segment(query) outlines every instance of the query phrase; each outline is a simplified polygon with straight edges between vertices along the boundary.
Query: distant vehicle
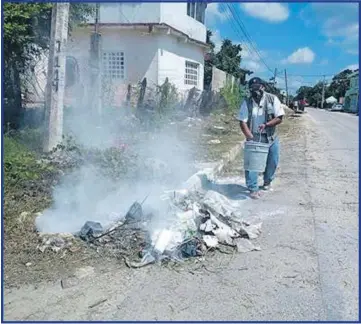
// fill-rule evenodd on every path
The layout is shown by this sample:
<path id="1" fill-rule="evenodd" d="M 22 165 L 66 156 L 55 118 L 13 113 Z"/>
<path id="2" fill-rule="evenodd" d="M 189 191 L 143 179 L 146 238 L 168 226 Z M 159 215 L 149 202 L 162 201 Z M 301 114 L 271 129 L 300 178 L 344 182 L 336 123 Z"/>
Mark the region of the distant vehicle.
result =
<path id="1" fill-rule="evenodd" d="M 330 110 L 333 111 L 343 111 L 344 109 L 343 105 L 341 104 L 337 104 L 335 103 L 331 108 Z"/>
<path id="2" fill-rule="evenodd" d="M 304 112 L 306 104 L 307 104 L 305 99 L 303 99 L 299 101 L 298 106 L 300 111 L 303 112 Z"/>

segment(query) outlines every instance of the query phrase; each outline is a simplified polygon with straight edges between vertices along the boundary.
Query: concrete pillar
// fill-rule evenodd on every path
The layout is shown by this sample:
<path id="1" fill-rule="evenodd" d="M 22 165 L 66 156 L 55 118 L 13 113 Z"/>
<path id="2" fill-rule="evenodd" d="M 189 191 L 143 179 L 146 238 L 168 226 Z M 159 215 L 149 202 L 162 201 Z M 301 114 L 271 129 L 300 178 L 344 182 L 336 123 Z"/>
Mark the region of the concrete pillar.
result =
<path id="1" fill-rule="evenodd" d="M 63 113 L 64 99 L 66 54 L 65 52 L 68 34 L 69 3 L 54 3 L 52 11 L 51 30 L 50 41 L 47 80 L 45 99 L 45 111 L 46 109 L 45 120 L 44 149 L 45 152 L 49 152 L 58 145 L 62 141 L 63 133 Z"/>

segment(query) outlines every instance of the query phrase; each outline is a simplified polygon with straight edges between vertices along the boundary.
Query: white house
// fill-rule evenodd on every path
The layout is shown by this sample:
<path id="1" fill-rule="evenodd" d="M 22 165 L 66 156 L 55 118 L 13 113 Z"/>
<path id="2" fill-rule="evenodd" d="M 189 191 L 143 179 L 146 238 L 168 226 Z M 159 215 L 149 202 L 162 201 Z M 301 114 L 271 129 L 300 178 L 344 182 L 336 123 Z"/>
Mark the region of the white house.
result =
<path id="1" fill-rule="evenodd" d="M 148 85 L 161 85 L 167 77 L 181 92 L 195 87 L 201 90 L 203 89 L 204 54 L 208 48 L 206 44 L 206 28 L 204 24 L 206 4 L 205 2 L 193 3 L 132 3 L 100 3 L 98 30 L 101 35 L 101 61 L 103 80 L 110 80 L 112 85 L 119 89 L 123 96 L 128 84 L 136 84 L 146 76 Z M 79 96 L 79 84 L 83 90 L 88 88 L 90 71 L 89 65 L 90 55 L 90 40 L 95 26 L 93 17 L 86 26 L 78 27 L 73 31 L 67 47 L 67 86 L 77 84 L 76 91 Z"/>

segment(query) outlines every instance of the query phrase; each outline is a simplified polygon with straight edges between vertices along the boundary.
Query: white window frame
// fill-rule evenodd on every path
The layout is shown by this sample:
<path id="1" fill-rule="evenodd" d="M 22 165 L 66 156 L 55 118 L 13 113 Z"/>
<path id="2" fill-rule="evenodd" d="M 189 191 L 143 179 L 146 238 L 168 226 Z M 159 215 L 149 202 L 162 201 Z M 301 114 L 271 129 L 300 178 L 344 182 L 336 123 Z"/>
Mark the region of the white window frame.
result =
<path id="1" fill-rule="evenodd" d="M 204 24 L 205 20 L 205 16 L 206 4 L 203 2 L 188 2 L 187 5 L 187 15 L 198 21 L 203 24 Z M 200 16 L 199 14 L 200 12 Z"/>
<path id="2" fill-rule="evenodd" d="M 185 62 L 185 74 L 184 81 L 185 85 L 192 86 L 198 86 L 200 74 L 200 64 L 196 62 L 187 60 Z M 194 80 L 194 76 L 196 77 Z"/>
<path id="3" fill-rule="evenodd" d="M 122 81 L 126 79 L 126 67 L 125 69 L 126 60 L 125 51 L 116 49 L 118 50 L 113 49 L 115 50 L 106 50 L 102 51 L 101 58 L 102 62 L 101 67 L 102 65 L 102 76 L 107 79 L 114 81 Z M 119 67 L 120 65 L 119 73 L 109 73 L 109 68 L 110 66 L 115 67 L 117 66 L 116 62 L 119 61 Z M 115 58 L 112 63 L 112 65 L 108 58 L 107 62 L 108 68 L 106 68 L 104 58 L 105 60 L 105 55 L 110 56 L 114 56 L 111 54 L 114 54 Z M 113 75 L 115 74 L 120 74 L 118 75 Z"/>

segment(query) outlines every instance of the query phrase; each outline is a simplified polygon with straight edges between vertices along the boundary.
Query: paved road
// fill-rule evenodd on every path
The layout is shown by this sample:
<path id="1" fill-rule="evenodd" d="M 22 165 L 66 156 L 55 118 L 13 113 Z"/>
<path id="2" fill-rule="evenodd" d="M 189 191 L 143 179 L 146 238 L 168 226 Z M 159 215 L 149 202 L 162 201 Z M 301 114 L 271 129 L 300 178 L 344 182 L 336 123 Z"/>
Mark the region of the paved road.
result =
<path id="1" fill-rule="evenodd" d="M 315 136 L 311 137 L 308 146 L 312 151 L 313 165 L 309 165 L 309 179 L 312 184 L 310 194 L 315 203 L 313 210 L 315 219 L 315 231 L 323 302 L 326 312 L 326 320 L 349 320 L 358 318 L 358 297 L 359 292 L 358 269 L 358 245 L 359 241 L 358 232 L 359 225 L 358 216 L 359 138 L 358 117 L 350 114 L 329 112 L 310 108 L 306 116 L 313 122 L 308 129 L 312 132 L 312 127 L 316 128 Z"/>
<path id="2" fill-rule="evenodd" d="M 317 129 L 323 133 L 330 142 L 330 146 L 329 151 L 341 151 L 338 155 L 339 161 L 349 166 L 346 168 L 352 168 L 352 170 L 358 170 L 359 134 L 359 117 L 352 114 L 333 112 L 312 108 L 307 108 L 308 116 L 314 123 Z"/>
<path id="3" fill-rule="evenodd" d="M 291 121 L 293 126 L 282 135 L 281 164 L 273 192 L 268 193 L 259 201 L 244 200 L 243 205 L 244 217 L 251 220 L 262 220 L 263 232 L 257 243 L 262 247 L 261 251 L 230 256 L 218 253 L 199 264 L 184 264 L 175 271 L 168 268 L 153 266 L 138 271 L 111 266 L 105 271 L 83 271 L 86 275 L 73 287 L 62 289 L 58 282 L 5 291 L 5 318 L 9 320 L 209 320 L 263 320 L 286 321 L 301 320 L 305 321 L 332 320 L 358 320 L 358 117 L 309 109 L 308 113 Z M 220 181 L 224 184 L 243 184 L 241 161 L 236 161 Z M 96 307 L 88 308 L 103 299 L 108 299 Z"/>

